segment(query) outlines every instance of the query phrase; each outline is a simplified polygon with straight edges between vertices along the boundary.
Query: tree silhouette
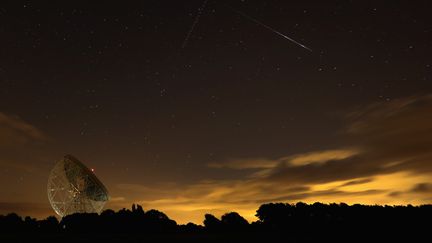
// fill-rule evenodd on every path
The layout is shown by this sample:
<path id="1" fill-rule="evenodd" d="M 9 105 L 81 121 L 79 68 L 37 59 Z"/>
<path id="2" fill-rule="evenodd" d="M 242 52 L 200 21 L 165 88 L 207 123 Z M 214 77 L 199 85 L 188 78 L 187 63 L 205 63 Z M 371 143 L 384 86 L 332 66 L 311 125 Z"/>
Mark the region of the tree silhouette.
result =
<path id="1" fill-rule="evenodd" d="M 211 214 L 205 214 L 205 218 L 203 222 L 203 223 L 205 227 L 208 231 L 214 231 L 212 232 L 220 231 L 222 228 L 222 222 L 213 215 Z"/>
<path id="2" fill-rule="evenodd" d="M 44 220 L 39 221 L 39 227 L 42 231 L 49 232 L 57 232 L 59 229 L 59 222 L 57 218 L 53 216 L 49 216 Z"/>
<path id="3" fill-rule="evenodd" d="M 412 206 L 389 206 L 369 205 L 325 204 L 319 203 L 309 204 L 301 203 L 296 204 L 278 203 L 263 204 L 258 209 L 256 213 L 258 220 L 249 224 L 242 216 L 235 212 L 230 212 L 222 215 L 220 219 L 210 214 L 205 214 L 203 222 L 204 226 L 189 223 L 185 225 L 179 225 L 162 212 L 153 209 L 146 211 L 139 205 L 132 205 L 131 210 L 125 208 L 116 212 L 108 209 L 99 214 L 75 214 L 64 217 L 60 221 L 52 216 L 42 220 L 27 217 L 23 219 L 13 212 L 5 216 L 0 215 L 0 242 L 10 242 L 14 239 L 44 241 L 44 236 L 48 239 L 53 235 L 61 241 L 71 238 L 84 236 L 97 242 L 101 236 L 108 243 L 111 236 L 116 235 L 123 238 L 138 237 L 140 241 L 162 241 L 160 237 L 167 241 L 188 242 L 194 241 L 201 242 L 239 241 L 286 241 L 309 242 L 324 241 L 343 242 L 358 241 L 362 242 L 373 241 L 395 241 L 403 239 L 412 242 L 428 237 L 429 229 L 429 221 L 432 217 L 432 205 Z"/>
<path id="4" fill-rule="evenodd" d="M 1 227 L 5 232 L 18 232 L 20 228 L 24 228 L 22 227 L 24 226 L 22 218 L 15 213 L 11 213 L 5 216 L 3 216 L 0 219 L 1 222 L 2 220 Z"/>
<path id="5" fill-rule="evenodd" d="M 246 230 L 249 224 L 247 220 L 246 220 L 236 212 L 225 213 L 221 218 L 221 221 L 225 229 L 231 231 L 242 231 Z"/>

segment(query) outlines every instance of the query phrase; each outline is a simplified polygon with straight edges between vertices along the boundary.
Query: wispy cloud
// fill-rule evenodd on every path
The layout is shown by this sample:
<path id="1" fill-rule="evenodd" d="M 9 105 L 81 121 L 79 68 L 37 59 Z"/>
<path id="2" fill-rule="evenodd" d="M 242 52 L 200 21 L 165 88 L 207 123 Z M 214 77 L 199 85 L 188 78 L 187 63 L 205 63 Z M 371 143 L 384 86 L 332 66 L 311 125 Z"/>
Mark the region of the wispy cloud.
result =
<path id="1" fill-rule="evenodd" d="M 20 171 L 28 173 L 39 172 L 39 168 L 36 166 L 32 164 L 28 163 L 19 163 L 13 160 L 8 160 L 0 159 L 0 168 L 5 168 L 9 170 L 13 170 Z"/>
<path id="2" fill-rule="evenodd" d="M 164 184 L 147 186 L 128 184 L 118 185 L 127 199 L 123 203 L 138 202 L 149 208 L 159 208 L 183 224 L 190 220 L 200 224 L 203 219 L 203 214 L 209 212 L 218 215 L 235 209 L 249 220 L 255 220 L 255 210 L 262 203 L 275 201 L 294 202 L 298 201 L 313 202 L 336 202 L 377 204 L 413 204 L 430 203 L 432 199 L 432 162 L 432 100 L 432 96 L 420 96 L 372 105 L 351 114 L 347 118 L 349 124 L 341 135 L 341 140 L 346 141 L 344 146 L 326 150 L 311 151 L 306 153 L 292 154 L 278 159 L 252 158 L 233 159 L 223 162 L 208 164 L 214 170 L 224 169 L 243 170 L 250 173 L 244 177 L 233 180 L 213 180 L 201 181 L 188 185 Z"/>
<path id="3" fill-rule="evenodd" d="M 0 168 L 7 171 L 14 171 L 18 173 L 40 173 L 40 169 L 36 162 L 39 159 L 35 157 L 37 151 L 42 147 L 40 146 L 51 140 L 44 132 L 27 122 L 16 116 L 10 115 L 0 112 Z M 24 153 L 21 151 L 27 151 Z"/>
<path id="4" fill-rule="evenodd" d="M 52 215 L 53 212 L 49 205 L 45 203 L 38 203 L 18 202 L 0 202 L 0 215 L 8 214 L 9 213 L 14 212 L 20 215 L 21 216 L 28 216 L 35 217 L 41 219 L 46 218 L 48 214 L 49 215 Z"/>
<path id="5" fill-rule="evenodd" d="M 0 146 L 12 145 L 12 146 L 25 144 L 29 142 L 36 141 L 45 141 L 49 138 L 44 133 L 32 125 L 16 116 L 8 115 L 4 113 L 0 112 Z"/>
<path id="6" fill-rule="evenodd" d="M 278 158 L 241 158 L 212 163 L 207 165 L 212 170 L 242 170 L 244 176 L 235 179 L 205 180 L 189 184 L 165 183 L 158 183 L 146 185 L 132 184 L 117 184 L 113 190 L 113 198 L 108 206 L 114 208 L 129 207 L 131 203 L 141 203 L 144 207 L 160 209 L 181 223 L 191 222 L 202 223 L 204 212 L 219 215 L 229 211 L 237 211 L 250 220 L 255 220 L 255 211 L 260 204 L 275 201 L 294 202 L 298 201 L 313 202 L 317 201 L 326 202 L 401 204 L 409 203 L 416 204 L 431 202 L 432 160 L 432 96 L 417 96 L 368 106 L 350 114 L 346 117 L 348 126 L 340 133 L 340 140 L 344 141 L 343 146 L 322 150 L 310 151 L 305 153 L 291 154 Z M 3 148 L 15 148 L 37 142 L 47 141 L 47 136 L 34 126 L 16 117 L 0 113 L 0 144 Z M 0 167 L 21 172 L 34 173 L 38 169 L 28 163 L 15 163 L 19 160 L 3 156 L 0 160 Z M 13 204 L 3 204 L 3 208 L 11 208 Z"/>
<path id="7" fill-rule="evenodd" d="M 298 166 L 312 164 L 320 164 L 332 160 L 341 160 L 352 156 L 359 153 L 358 149 L 351 148 L 347 149 L 328 150 L 320 151 L 315 151 L 302 154 L 298 154 L 273 160 L 264 158 L 239 159 L 235 159 L 229 160 L 225 162 L 217 162 L 209 163 L 208 166 L 212 168 L 221 168 L 240 169 L 238 170 L 247 169 L 267 169 L 274 168 L 281 164 L 291 166 Z"/>
<path id="8" fill-rule="evenodd" d="M 338 149 L 336 150 L 331 150 L 311 152 L 310 153 L 295 155 L 291 157 L 287 158 L 288 164 L 294 166 L 299 166 L 311 164 L 321 164 L 328 161 L 337 160 L 342 160 L 353 156 L 359 153 L 359 151 L 355 149 Z"/>
<path id="9" fill-rule="evenodd" d="M 235 159 L 224 162 L 217 162 L 209 163 L 208 166 L 212 168 L 220 168 L 241 169 L 255 169 L 272 168 L 276 166 L 281 161 L 261 158 L 254 158 L 250 159 Z"/>

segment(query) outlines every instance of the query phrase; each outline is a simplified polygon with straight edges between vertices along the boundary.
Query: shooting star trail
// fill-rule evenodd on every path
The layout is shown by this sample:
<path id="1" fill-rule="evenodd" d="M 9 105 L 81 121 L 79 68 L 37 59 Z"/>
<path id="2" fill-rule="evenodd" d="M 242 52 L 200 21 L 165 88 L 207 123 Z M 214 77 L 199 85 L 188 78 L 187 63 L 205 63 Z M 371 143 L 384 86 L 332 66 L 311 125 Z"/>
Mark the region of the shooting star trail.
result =
<path id="1" fill-rule="evenodd" d="M 209 0 L 204 0 L 204 1 L 201 7 L 199 9 L 198 7 L 198 12 L 193 23 L 184 40 L 182 44 L 182 48 L 183 50 L 186 46 L 192 34 L 195 27 L 198 23 L 203 11 L 204 10 L 206 5 L 208 1 Z"/>
<path id="2" fill-rule="evenodd" d="M 289 37 L 282 33 L 263 23 L 240 11 L 230 7 L 231 6 L 224 5 L 227 7 L 231 10 L 242 16 L 255 23 L 262 26 L 276 34 L 286 39 L 303 48 L 311 52 L 313 50 L 304 45 Z"/>

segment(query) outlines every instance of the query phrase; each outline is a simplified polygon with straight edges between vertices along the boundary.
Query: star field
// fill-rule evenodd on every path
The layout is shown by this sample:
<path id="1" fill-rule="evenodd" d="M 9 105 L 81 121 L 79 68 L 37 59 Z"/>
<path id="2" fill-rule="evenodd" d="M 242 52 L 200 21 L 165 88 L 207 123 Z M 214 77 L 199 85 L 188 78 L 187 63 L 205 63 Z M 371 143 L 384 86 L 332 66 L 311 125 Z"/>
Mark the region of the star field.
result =
<path id="1" fill-rule="evenodd" d="M 421 172 L 430 153 L 419 149 L 431 145 L 426 137 L 419 146 L 414 134 L 430 134 L 428 126 L 432 86 L 431 36 L 432 26 L 429 20 L 429 2 L 319 1 L 286 2 L 281 0 L 263 1 L 210 1 L 203 7 L 203 1 L 195 0 L 186 2 L 151 0 L 122 3 L 94 2 L 54 3 L 31 1 L 6 1 L 0 8 L 0 182 L 0 203 L 15 203 L 25 206 L 15 209 L 41 216 L 49 215 L 45 192 L 47 175 L 53 163 L 65 154 L 72 154 L 94 169 L 113 196 L 111 207 L 118 209 L 138 201 L 146 207 L 163 209 L 176 220 L 200 222 L 203 211 L 217 213 L 237 209 L 253 218 L 253 211 L 260 202 L 275 201 L 332 201 L 349 200 L 367 203 L 426 203 L 432 199 L 428 196 L 408 196 L 409 189 L 432 178 L 427 169 Z M 310 52 L 237 13 L 229 8 L 240 11 L 311 48 Z M 370 179 L 366 184 L 325 196 L 321 191 L 336 192 L 336 183 Z M 388 196 L 409 171 L 411 180 L 399 198 Z M 364 167 L 352 166 L 352 173 L 338 162 L 357 159 Z M 366 193 L 363 197 L 348 197 L 348 193 L 367 190 L 382 190 L 380 195 Z M 301 196 L 286 193 L 297 186 L 308 188 Z M 378 170 L 398 161 L 408 165 Z M 325 176 L 330 167 L 342 177 Z M 417 154 L 424 156 L 413 162 L 406 162 Z M 295 158 L 312 159 L 296 165 Z M 393 145 L 393 139 L 406 142 Z M 379 153 L 369 145 L 375 143 Z M 194 25 L 198 12 L 201 16 Z"/>

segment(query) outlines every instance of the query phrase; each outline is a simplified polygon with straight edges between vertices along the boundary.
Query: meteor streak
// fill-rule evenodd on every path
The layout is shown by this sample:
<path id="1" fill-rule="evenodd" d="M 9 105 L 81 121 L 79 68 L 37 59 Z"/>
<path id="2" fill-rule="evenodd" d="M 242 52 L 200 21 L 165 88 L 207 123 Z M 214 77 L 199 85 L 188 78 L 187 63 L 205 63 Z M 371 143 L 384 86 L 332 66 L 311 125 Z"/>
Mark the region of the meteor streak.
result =
<path id="1" fill-rule="evenodd" d="M 242 16 L 255 23 L 262 26 L 276 34 L 283 37 L 284 38 L 307 50 L 311 52 L 313 50 L 304 45 L 289 37 L 282 33 L 263 23 L 240 11 L 227 6 L 228 8 Z"/>
<path id="2" fill-rule="evenodd" d="M 208 1 L 209 0 L 204 0 L 204 1 L 201 7 L 199 9 L 198 7 L 198 12 L 192 25 L 184 40 L 182 45 L 182 49 L 184 49 L 186 46 L 191 35 L 192 34 L 195 27 L 198 23 L 204 9 Z"/>
<path id="3" fill-rule="evenodd" d="M 288 36 L 265 24 L 250 16 L 243 12 L 233 8 L 228 5 L 224 4 L 221 4 L 228 8 L 232 11 L 253 22 L 265 28 L 278 35 L 307 50 L 311 52 L 313 50 Z M 198 23 L 201 16 L 205 8 L 208 1 L 209 0 L 204 0 L 200 8 L 198 8 L 198 12 L 191 27 L 186 36 L 182 44 L 182 49 L 184 49 L 188 43 L 189 40 L 195 28 Z"/>

